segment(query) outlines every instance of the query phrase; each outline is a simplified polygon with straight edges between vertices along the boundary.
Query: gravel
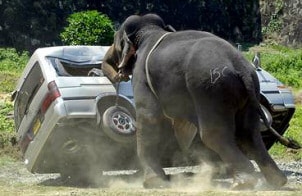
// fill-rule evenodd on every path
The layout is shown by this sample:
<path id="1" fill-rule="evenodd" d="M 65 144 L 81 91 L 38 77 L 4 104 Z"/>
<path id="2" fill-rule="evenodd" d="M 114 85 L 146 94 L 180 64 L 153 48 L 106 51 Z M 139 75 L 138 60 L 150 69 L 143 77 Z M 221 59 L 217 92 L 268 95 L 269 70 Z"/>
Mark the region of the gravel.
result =
<path id="1" fill-rule="evenodd" d="M 284 171 L 288 178 L 289 184 L 295 184 L 302 185 L 302 160 L 298 161 L 294 161 L 286 162 L 279 161 L 278 164 L 281 170 L 282 169 Z"/>
<path id="2" fill-rule="evenodd" d="M 23 163 L 19 161 L 20 162 L 10 162 L 0 165 L 0 182 L 3 183 L 3 182 L 7 183 L 7 181 L 10 185 L 19 184 L 32 185 L 39 184 L 44 185 L 42 184 L 52 183 L 52 185 L 63 185 L 64 187 L 64 182 L 60 178 L 60 174 L 33 174 L 27 171 Z M 278 166 L 284 171 L 288 178 L 288 182 L 286 187 L 296 187 L 302 185 L 302 160 L 298 161 L 288 161 L 290 162 L 282 161 L 277 161 Z M 176 175 L 180 173 L 187 172 L 200 173 L 198 172 L 202 171 L 201 167 L 196 166 L 194 167 L 190 167 L 172 168 L 166 169 L 166 172 L 170 174 Z M 116 176 L 124 173 L 122 172 L 106 172 L 104 175 L 109 176 L 113 175 Z M 125 175 L 131 175 L 135 172 L 131 171 L 125 171 Z"/>

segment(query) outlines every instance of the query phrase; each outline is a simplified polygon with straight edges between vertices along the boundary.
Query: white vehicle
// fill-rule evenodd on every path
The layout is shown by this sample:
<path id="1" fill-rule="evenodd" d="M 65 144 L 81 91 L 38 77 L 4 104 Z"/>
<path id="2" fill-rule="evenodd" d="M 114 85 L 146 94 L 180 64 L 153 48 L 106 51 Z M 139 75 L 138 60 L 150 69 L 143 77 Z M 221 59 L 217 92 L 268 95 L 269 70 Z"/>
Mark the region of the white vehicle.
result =
<path id="1" fill-rule="evenodd" d="M 31 173 L 60 173 L 65 176 L 74 176 L 84 178 L 88 175 L 89 171 L 94 172 L 92 167 L 102 165 L 99 169 L 129 168 L 135 166 L 131 160 L 135 159 L 135 135 L 134 120 L 135 112 L 130 82 L 120 83 L 118 99 L 116 90 L 112 83 L 106 77 L 102 75 L 101 64 L 108 47 L 96 46 L 66 46 L 62 47 L 53 47 L 37 49 L 30 59 L 21 77 L 13 94 L 14 106 L 15 127 L 17 132 L 26 167 Z"/>

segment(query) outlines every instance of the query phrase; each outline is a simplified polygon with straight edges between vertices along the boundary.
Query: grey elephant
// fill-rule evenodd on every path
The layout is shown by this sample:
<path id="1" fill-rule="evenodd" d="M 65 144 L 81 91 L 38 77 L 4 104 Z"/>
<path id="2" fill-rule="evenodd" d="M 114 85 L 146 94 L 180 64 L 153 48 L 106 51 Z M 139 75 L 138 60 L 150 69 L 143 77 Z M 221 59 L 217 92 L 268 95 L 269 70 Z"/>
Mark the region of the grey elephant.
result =
<path id="1" fill-rule="evenodd" d="M 132 72 L 132 82 L 136 107 L 137 137 L 138 155 L 144 170 L 144 186 L 148 188 L 153 187 L 159 187 L 167 185 L 168 178 L 161 166 L 158 153 L 161 149 L 163 137 L 168 130 L 167 122 L 174 126 L 175 135 L 181 147 L 187 149 L 196 133 L 200 135 L 202 143 L 209 149 L 217 153 L 223 162 L 231 168 L 234 180 L 232 187 L 236 189 L 247 188 L 253 188 L 257 180 L 254 175 L 254 167 L 250 160 L 255 160 L 268 183 L 276 187 L 281 187 L 287 182 L 287 178 L 277 166 L 266 150 L 259 131 L 260 117 L 264 116 L 260 108 L 259 97 L 259 83 L 254 68 L 242 55 L 239 51 L 226 41 L 210 33 L 190 30 L 174 32 L 169 31 L 163 20 L 157 14 L 148 14 L 143 16 L 133 15 L 127 18 L 116 33 L 112 47 L 113 52 L 117 54 L 115 64 L 121 73 L 130 65 Z M 136 59 L 130 62 L 131 57 Z"/>

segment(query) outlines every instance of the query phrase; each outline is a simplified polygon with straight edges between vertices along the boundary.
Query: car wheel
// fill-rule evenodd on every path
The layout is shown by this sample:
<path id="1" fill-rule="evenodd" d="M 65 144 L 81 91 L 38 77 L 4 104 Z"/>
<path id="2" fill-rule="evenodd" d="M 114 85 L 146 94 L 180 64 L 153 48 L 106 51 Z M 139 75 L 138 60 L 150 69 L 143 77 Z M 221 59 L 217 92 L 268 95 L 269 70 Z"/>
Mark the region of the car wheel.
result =
<path id="1" fill-rule="evenodd" d="M 127 109 L 123 107 L 119 106 L 112 106 L 107 109 L 104 113 L 102 119 L 102 126 L 103 130 L 108 137 L 117 142 L 122 143 L 130 143 L 134 142 L 136 138 L 135 133 L 136 133 L 136 129 L 134 125 L 135 121 L 133 117 Z"/>

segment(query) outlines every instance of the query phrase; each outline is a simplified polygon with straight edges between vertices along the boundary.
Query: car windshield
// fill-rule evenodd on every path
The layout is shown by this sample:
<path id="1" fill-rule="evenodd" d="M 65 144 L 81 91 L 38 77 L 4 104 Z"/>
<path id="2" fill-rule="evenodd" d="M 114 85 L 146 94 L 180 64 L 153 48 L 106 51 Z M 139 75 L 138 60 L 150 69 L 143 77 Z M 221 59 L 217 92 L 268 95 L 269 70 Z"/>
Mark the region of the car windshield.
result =
<path id="1" fill-rule="evenodd" d="M 66 60 L 53 57 L 48 57 L 48 59 L 53 67 L 54 67 L 59 77 L 60 76 L 88 76 L 90 71 L 94 68 L 101 69 L 101 63 L 93 64 L 89 64 L 92 62 L 87 62 L 87 64 L 83 63 L 79 63 L 71 61 L 68 61 Z"/>
<path id="2" fill-rule="evenodd" d="M 96 46 L 92 47 L 78 46 L 72 47 L 65 47 L 61 50 L 56 51 L 51 54 L 47 55 L 47 58 L 51 63 L 57 72 L 58 76 L 88 76 L 89 71 L 94 68 L 101 69 L 101 64 L 104 57 L 108 48 L 107 46 Z"/>

